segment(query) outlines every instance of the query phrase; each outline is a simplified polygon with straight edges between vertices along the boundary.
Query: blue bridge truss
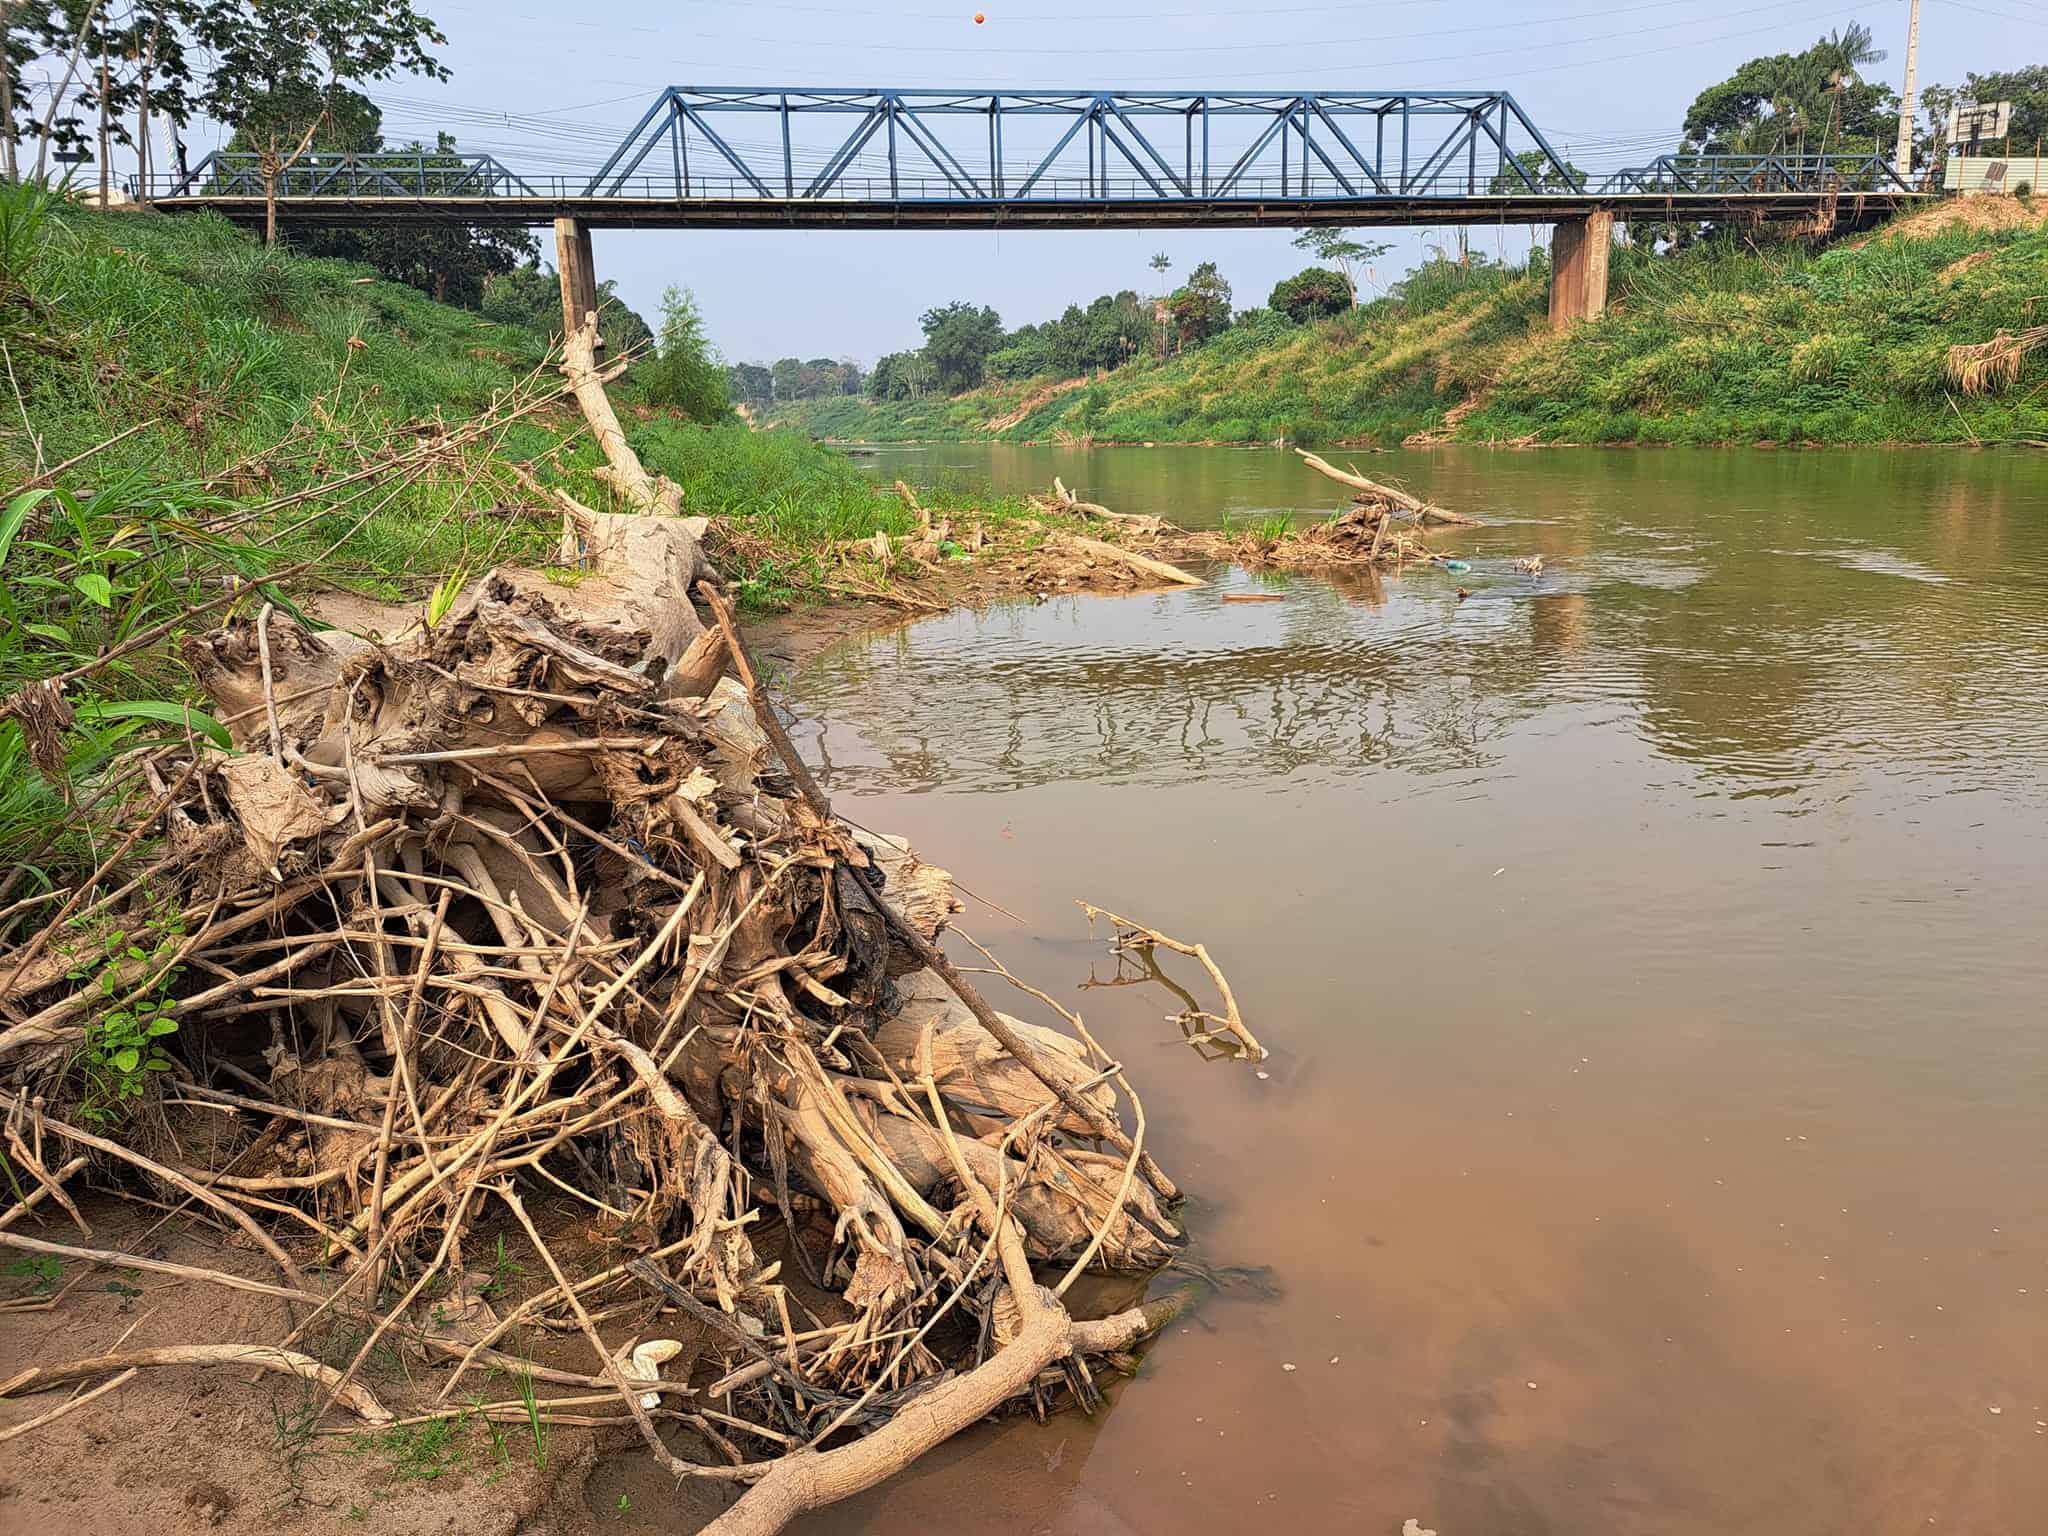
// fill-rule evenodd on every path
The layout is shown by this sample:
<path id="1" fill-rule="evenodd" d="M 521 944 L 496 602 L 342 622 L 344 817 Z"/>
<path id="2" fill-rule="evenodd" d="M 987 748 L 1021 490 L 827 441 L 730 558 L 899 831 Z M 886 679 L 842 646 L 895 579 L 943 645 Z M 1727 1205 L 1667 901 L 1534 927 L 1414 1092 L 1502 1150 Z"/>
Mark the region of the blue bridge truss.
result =
<path id="1" fill-rule="evenodd" d="M 592 225 L 946 227 L 1471 222 L 1552 222 L 1604 206 L 1618 212 L 1655 204 L 1675 217 L 1713 217 L 1741 208 L 1766 218 L 1800 213 L 1848 194 L 1875 214 L 1917 197 L 1878 156 L 1667 157 L 1588 185 L 1507 92 L 1125 92 L 710 88 L 669 87 L 587 177 L 522 175 L 493 157 L 433 152 L 300 158 L 268 184 L 256 156 L 216 152 L 182 178 L 157 178 L 139 191 L 163 208 L 212 206 L 234 217 L 255 218 L 273 193 L 282 217 L 309 222 L 445 219 L 508 225 L 572 216 Z"/>

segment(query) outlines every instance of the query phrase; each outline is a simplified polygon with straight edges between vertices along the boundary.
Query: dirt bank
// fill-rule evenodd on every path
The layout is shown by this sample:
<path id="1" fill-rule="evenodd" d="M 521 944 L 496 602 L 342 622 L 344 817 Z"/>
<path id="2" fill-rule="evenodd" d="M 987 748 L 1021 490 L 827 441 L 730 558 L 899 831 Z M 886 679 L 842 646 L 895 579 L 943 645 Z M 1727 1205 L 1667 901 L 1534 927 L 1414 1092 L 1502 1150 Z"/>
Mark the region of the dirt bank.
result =
<path id="1" fill-rule="evenodd" d="M 149 1536 L 359 1530 L 374 1536 L 511 1536 L 520 1531 L 581 1536 L 603 1529 L 583 1487 L 596 1461 L 596 1430 L 548 1425 L 542 1445 L 523 1424 L 469 1419 L 449 1426 L 372 1431 L 323 1424 L 312 1384 L 240 1367 L 203 1371 L 145 1370 L 124 1387 L 6 1445 L 0 1460 L 0 1536 L 36 1536 L 65 1528 L 100 1536 Z M 291 1325 L 281 1301 L 155 1274 L 69 1264 L 48 1279 L 20 1274 L 4 1283 L 15 1303 L 0 1312 L 0 1357 L 10 1370 L 28 1362 L 191 1343 L 281 1336 Z M 234 1272 L 251 1271 L 250 1253 L 197 1224 L 100 1195 L 79 1202 L 94 1243 L 154 1260 Z M 414 1350 L 381 1353 L 366 1380 L 394 1412 L 428 1411 L 449 1371 Z M 567 1209 L 544 1211 L 550 1243 L 569 1255 L 590 1244 L 587 1225 Z M 0 1400 L 0 1434 L 63 1403 L 64 1393 Z M 546 1282 L 514 1262 L 502 1272 L 503 1305 Z M 537 1362 L 579 1364 L 560 1336 L 535 1334 Z M 493 1397 L 517 1397 L 518 1383 L 479 1376 L 470 1384 Z M 65 1223 L 35 1230 L 51 1238 L 89 1241 Z"/>

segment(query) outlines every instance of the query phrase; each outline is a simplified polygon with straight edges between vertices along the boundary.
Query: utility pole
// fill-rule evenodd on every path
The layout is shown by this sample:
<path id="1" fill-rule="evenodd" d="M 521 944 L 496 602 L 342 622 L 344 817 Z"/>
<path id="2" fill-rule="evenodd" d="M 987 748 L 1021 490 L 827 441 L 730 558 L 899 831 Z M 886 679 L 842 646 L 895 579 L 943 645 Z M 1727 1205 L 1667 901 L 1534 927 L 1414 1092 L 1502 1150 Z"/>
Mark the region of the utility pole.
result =
<path id="1" fill-rule="evenodd" d="M 109 120 L 110 113 L 109 94 L 109 73 L 106 38 L 102 36 L 99 65 L 99 207 L 104 211 L 109 205 L 111 180 Z"/>
<path id="2" fill-rule="evenodd" d="M 11 36 L 15 6 L 10 0 L 0 4 L 0 176 L 10 182 L 16 180 L 18 172 L 17 161 L 13 63 L 11 51 Z"/>
<path id="3" fill-rule="evenodd" d="M 1895 160 L 1896 173 L 1902 181 L 1910 181 L 1912 171 L 1913 127 L 1916 110 L 1916 77 L 1920 22 L 1920 0 L 1911 0 L 1908 37 L 1905 61 L 1899 132 Z"/>
<path id="4" fill-rule="evenodd" d="M 153 73 L 160 23 L 153 22 L 141 67 L 137 116 L 137 203 L 148 206 L 151 163 L 150 79 Z"/>

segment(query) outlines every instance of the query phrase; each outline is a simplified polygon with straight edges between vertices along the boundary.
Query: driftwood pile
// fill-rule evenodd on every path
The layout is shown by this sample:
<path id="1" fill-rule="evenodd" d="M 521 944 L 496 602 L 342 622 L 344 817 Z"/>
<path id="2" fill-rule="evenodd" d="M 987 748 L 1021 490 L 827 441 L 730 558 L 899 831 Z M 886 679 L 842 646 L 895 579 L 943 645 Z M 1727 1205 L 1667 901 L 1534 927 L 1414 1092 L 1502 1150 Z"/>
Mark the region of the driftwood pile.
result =
<path id="1" fill-rule="evenodd" d="M 1475 525 L 1479 520 L 1430 503 L 1402 490 L 1335 467 L 1316 455 L 1297 448 L 1296 452 L 1309 468 L 1354 490 L 1353 506 L 1334 517 L 1277 535 L 1233 530 L 1188 530 L 1156 517 L 1119 513 L 1097 503 L 1081 500 L 1056 477 L 1050 496 L 1030 498 L 1033 505 L 1052 515 L 1107 524 L 1124 543 L 1120 546 L 1074 535 L 1060 534 L 1047 542 L 1054 554 L 1079 555 L 1089 564 L 1125 567 L 1132 583 L 1202 585 L 1201 579 L 1164 562 L 1171 559 L 1228 561 L 1254 568 L 1311 569 L 1354 565 L 1399 566 L 1437 562 L 1446 558 L 1423 539 L 1419 530 L 1432 525 Z"/>
<path id="2" fill-rule="evenodd" d="M 1189 1303 L 1188 1289 L 1094 1322 L 1075 1320 L 1062 1297 L 1085 1271 L 1126 1275 L 1129 1299 L 1182 1245 L 1174 1185 L 1144 1149 L 1144 1114 L 1121 1072 L 1070 1013 L 1071 1035 L 1000 1015 L 934 945 L 955 906 L 950 875 L 832 813 L 766 700 L 690 521 L 612 429 L 598 431 L 633 514 L 564 507 L 573 586 L 511 568 L 473 580 L 448 612 L 386 644 L 311 629 L 266 606 L 188 644 L 188 660 L 235 745 L 161 754 L 135 825 L 159 840 L 145 870 L 129 874 L 135 838 L 46 927 L 0 955 L 0 1117 L 25 1198 L 0 1215 L 0 1246 L 177 1274 L 286 1299 L 296 1319 L 287 1337 L 50 1364 L 0 1386 L 0 1393 L 158 1365 L 252 1364 L 306 1378 L 365 1423 L 392 1417 L 360 1370 L 383 1339 L 461 1363 L 440 1398 L 453 1414 L 486 1366 L 571 1388 L 530 1410 L 580 1423 L 605 1404 L 677 1478 L 714 1479 L 746 1490 L 710 1529 L 758 1534 L 874 1483 L 1005 1402 L 1096 1401 L 1095 1373 Z M 279 1273 L 264 1281 L 28 1234 L 17 1221 L 91 1160 L 238 1229 Z M 109 1008 L 157 998 L 167 1068 L 116 1132 L 87 1129 L 72 1067 L 89 1028 Z M 549 1285 L 500 1317 L 476 1287 L 477 1222 L 493 1206 L 543 1259 Z M 577 1201 L 613 1236 L 608 1262 L 571 1276 L 523 1205 L 535 1191 Z M 583 1372 L 538 1368 L 508 1353 L 512 1327 L 537 1321 L 583 1334 L 591 1354 Z M 172 940 L 112 956 L 91 987 L 77 984 L 77 935 L 148 925 Z M 344 1322 L 352 1356 L 315 1358 Z"/>

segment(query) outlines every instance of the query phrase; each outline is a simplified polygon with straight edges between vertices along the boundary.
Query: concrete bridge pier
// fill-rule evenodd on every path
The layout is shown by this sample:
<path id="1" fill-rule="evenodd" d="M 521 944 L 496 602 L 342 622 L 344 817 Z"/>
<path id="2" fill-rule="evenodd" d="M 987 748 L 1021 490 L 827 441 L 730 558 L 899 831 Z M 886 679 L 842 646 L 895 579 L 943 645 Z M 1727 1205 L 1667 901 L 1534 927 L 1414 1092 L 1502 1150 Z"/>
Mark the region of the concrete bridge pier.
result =
<path id="1" fill-rule="evenodd" d="M 565 334 L 580 328 L 587 316 L 598 309 L 599 299 L 590 231 L 586 224 L 576 218 L 555 218 L 554 225 Z"/>
<path id="2" fill-rule="evenodd" d="M 1577 219 L 1561 220 L 1554 225 L 1551 252 L 1550 324 L 1553 330 L 1564 330 L 1576 321 L 1596 318 L 1606 310 L 1614 217 L 1613 212 L 1598 208 Z"/>

